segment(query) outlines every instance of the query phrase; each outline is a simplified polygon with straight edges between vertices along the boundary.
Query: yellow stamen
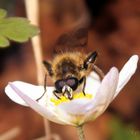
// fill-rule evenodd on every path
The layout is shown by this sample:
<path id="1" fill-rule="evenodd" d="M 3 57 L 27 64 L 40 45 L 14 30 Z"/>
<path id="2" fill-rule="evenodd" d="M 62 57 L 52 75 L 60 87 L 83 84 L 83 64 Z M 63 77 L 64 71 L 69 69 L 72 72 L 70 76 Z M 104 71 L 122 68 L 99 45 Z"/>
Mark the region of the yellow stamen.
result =
<path id="1" fill-rule="evenodd" d="M 51 98 L 50 101 L 54 103 L 54 105 L 58 105 L 64 102 L 68 102 L 72 101 L 70 100 L 64 96 L 61 96 L 60 99 Z M 93 95 L 91 94 L 87 94 L 87 92 L 85 96 L 83 93 L 84 92 L 81 92 L 73 95 L 73 99 L 71 100 L 77 99 L 86 98 L 87 99 L 91 99 Z"/>

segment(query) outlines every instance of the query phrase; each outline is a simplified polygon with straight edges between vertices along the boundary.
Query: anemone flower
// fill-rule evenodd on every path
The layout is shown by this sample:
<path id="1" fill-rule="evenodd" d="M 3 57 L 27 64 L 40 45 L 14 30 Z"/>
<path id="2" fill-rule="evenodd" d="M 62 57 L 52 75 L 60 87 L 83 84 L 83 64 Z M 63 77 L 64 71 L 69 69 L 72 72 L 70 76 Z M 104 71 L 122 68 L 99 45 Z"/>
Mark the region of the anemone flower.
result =
<path id="1" fill-rule="evenodd" d="M 66 124 L 76 126 L 78 127 L 91 120 L 94 120 L 105 111 L 108 106 L 111 102 L 119 93 L 122 89 L 127 83 L 135 72 L 137 67 L 138 60 L 138 56 L 137 55 L 133 55 L 127 62 L 119 73 L 118 69 L 116 67 L 112 67 L 102 80 L 100 78 L 98 74 L 93 71 L 90 74 L 87 78 L 85 89 L 85 91 L 86 95 L 84 96 L 82 92 L 76 93 L 75 92 L 74 96 L 72 100 L 70 100 L 63 96 L 59 99 L 56 98 L 53 93 L 54 87 L 51 87 L 47 86 L 47 90 L 45 94 L 42 97 L 42 95 L 44 91 L 44 87 L 42 86 L 38 86 L 23 82 L 19 81 L 10 82 L 7 86 L 6 85 L 5 91 L 9 98 L 18 104 L 31 107 L 33 109 L 44 117 L 51 121 L 61 124 Z"/>

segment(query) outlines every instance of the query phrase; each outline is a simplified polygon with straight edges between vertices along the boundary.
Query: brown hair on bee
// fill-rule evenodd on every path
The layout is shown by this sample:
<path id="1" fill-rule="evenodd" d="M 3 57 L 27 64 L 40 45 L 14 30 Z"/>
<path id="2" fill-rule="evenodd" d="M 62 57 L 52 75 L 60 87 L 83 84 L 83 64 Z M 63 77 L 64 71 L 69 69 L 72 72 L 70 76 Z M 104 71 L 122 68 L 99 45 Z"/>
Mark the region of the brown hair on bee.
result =
<path id="1" fill-rule="evenodd" d="M 87 55 L 79 52 L 68 52 L 56 56 L 52 62 L 45 61 L 43 62 L 46 68 L 48 75 L 50 75 L 52 77 L 55 87 L 54 94 L 59 100 L 60 98 L 59 94 L 60 95 L 63 95 L 70 99 L 72 99 L 72 92 L 75 91 L 83 82 L 83 94 L 85 95 L 84 89 L 85 87 L 86 77 L 92 70 L 92 68 L 97 56 L 97 52 L 93 52 Z"/>

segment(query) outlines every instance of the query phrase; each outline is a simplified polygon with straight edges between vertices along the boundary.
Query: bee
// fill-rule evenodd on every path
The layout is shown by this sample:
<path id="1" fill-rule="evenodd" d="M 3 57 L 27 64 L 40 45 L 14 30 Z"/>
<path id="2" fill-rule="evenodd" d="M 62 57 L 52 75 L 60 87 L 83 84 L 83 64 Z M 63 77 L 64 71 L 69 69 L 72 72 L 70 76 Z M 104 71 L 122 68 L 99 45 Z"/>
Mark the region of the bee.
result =
<path id="1" fill-rule="evenodd" d="M 71 100 L 73 99 L 73 92 L 76 91 L 77 91 L 82 88 L 82 91 L 85 96 L 86 94 L 85 92 L 86 78 L 93 69 L 93 65 L 95 62 L 98 55 L 96 51 L 93 52 L 87 55 L 79 52 L 68 52 L 61 54 L 57 55 L 51 62 L 47 61 L 43 61 L 43 63 L 46 69 L 48 75 L 52 78 L 54 85 L 55 89 L 53 92 L 54 95 L 59 99 L 60 99 L 62 95 Z M 45 93 L 46 91 L 46 85 L 44 85 Z M 46 84 L 46 79 L 45 82 Z"/>

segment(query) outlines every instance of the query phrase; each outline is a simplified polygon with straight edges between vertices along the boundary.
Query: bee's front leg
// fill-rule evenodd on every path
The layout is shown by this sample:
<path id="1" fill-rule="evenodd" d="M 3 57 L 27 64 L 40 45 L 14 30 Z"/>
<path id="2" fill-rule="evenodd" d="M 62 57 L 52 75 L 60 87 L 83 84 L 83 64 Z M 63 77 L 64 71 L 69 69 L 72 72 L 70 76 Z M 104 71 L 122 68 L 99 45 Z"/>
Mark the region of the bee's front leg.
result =
<path id="1" fill-rule="evenodd" d="M 104 73 L 103 72 L 98 66 L 94 65 L 93 66 L 93 71 L 94 69 L 96 73 L 100 76 L 101 80 L 104 78 Z"/>
<path id="2" fill-rule="evenodd" d="M 61 94 L 56 90 L 54 90 L 53 93 L 58 99 L 62 99 L 56 94 Z"/>
<path id="3" fill-rule="evenodd" d="M 42 95 L 41 94 L 41 98 L 40 96 L 36 101 L 38 101 L 43 97 L 47 90 L 46 85 L 47 87 L 46 83 L 47 85 L 47 74 L 45 74 L 44 83 L 44 91 Z"/>

